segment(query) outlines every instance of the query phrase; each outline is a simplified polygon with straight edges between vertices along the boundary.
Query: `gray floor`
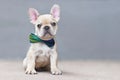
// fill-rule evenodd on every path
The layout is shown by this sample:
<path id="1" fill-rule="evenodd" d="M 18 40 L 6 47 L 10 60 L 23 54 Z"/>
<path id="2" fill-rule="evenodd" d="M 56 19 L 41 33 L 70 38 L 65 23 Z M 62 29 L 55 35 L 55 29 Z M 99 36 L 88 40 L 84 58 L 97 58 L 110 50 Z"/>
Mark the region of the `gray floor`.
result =
<path id="1" fill-rule="evenodd" d="M 58 43 L 59 49 L 59 58 L 62 59 L 116 59 L 120 60 L 120 8 L 120 1 L 116 0 L 63 0 L 37 0 L 33 1 L 33 0 L 28 1 L 18 0 L 0 0 L 0 58 L 7 59 L 20 59 L 24 58 L 25 55 L 29 46 L 28 35 L 32 32 L 34 32 L 34 28 L 32 24 L 29 23 L 28 13 L 27 15 L 28 8 L 33 7 L 39 10 L 40 14 L 49 13 L 49 10 L 54 3 L 60 4 L 61 8 L 61 19 L 59 23 L 59 28 L 57 36 Z"/>
<path id="2" fill-rule="evenodd" d="M 50 72 L 38 72 L 38 74 L 34 75 L 27 75 L 25 74 L 23 69 L 22 66 L 22 62 L 20 61 L 8 61 L 0 60 L 0 80 L 120 80 L 120 62 L 106 61 L 60 61 L 59 64 L 60 69 L 64 72 L 63 73 L 62 75 L 51 75 Z"/>

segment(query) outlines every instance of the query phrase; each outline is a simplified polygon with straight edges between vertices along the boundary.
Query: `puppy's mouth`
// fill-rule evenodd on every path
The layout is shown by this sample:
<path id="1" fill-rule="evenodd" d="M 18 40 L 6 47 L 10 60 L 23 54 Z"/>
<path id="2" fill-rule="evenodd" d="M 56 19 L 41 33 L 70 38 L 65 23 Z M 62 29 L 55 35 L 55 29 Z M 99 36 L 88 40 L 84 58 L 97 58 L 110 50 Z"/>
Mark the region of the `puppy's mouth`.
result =
<path id="1" fill-rule="evenodd" d="M 49 40 L 53 38 L 55 36 L 53 35 L 48 31 L 45 31 L 43 36 L 40 38 L 44 40 Z"/>
<path id="2" fill-rule="evenodd" d="M 49 31 L 45 31 L 43 36 L 44 36 L 48 35 L 53 36 Z"/>

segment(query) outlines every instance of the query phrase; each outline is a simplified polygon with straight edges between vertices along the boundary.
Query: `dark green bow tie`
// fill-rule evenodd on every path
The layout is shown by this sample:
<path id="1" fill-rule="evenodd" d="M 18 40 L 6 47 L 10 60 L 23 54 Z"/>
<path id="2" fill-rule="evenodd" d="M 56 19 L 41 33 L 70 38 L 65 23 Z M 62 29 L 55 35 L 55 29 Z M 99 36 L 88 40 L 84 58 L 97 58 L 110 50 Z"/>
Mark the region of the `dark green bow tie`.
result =
<path id="1" fill-rule="evenodd" d="M 49 47 L 53 47 L 55 44 L 55 43 L 54 39 L 48 40 L 43 40 L 41 39 L 36 35 L 32 33 L 29 35 L 30 44 L 31 43 L 36 43 L 40 42 L 45 44 Z"/>

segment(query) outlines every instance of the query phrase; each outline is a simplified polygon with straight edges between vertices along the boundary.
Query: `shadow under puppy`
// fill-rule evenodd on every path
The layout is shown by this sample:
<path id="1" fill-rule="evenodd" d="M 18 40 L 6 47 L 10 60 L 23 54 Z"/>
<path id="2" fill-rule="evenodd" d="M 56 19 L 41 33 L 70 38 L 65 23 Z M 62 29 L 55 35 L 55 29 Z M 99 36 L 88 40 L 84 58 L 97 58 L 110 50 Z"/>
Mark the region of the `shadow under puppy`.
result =
<path id="1" fill-rule="evenodd" d="M 25 59 L 23 61 L 23 66 L 25 70 L 25 73 L 28 74 L 34 74 L 38 73 L 35 71 L 43 68 L 45 68 L 50 69 L 51 73 L 55 75 L 57 75 L 62 74 L 61 70 L 58 69 L 57 63 L 57 59 L 58 55 L 56 49 L 57 51 L 57 47 L 56 45 L 55 38 L 54 40 L 57 30 L 58 26 L 57 25 L 58 20 L 59 22 L 60 16 L 60 8 L 59 6 L 55 4 L 51 9 L 50 14 L 48 14 L 40 15 L 36 9 L 32 8 L 29 9 L 29 14 L 31 22 L 31 23 L 35 25 L 35 34 L 31 33 L 29 37 L 31 44 L 30 48 L 29 49 Z"/>

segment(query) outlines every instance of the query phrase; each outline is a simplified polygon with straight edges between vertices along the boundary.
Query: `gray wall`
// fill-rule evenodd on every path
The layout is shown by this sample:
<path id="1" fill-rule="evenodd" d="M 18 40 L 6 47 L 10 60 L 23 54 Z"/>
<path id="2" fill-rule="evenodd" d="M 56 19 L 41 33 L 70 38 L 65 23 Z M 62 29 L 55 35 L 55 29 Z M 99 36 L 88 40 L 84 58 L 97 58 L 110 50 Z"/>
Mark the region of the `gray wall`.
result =
<path id="1" fill-rule="evenodd" d="M 59 23 L 59 28 L 57 36 L 59 51 L 59 59 L 116 59 L 120 59 L 120 2 L 116 0 L 64 0 L 0 0 L 0 59 L 23 59 L 25 56 L 30 44 L 29 45 L 28 35 L 32 32 L 34 32 L 34 28 L 32 24 L 29 21 L 28 15 L 27 12 L 29 7 L 31 7 L 35 8 L 39 10 L 40 14 L 49 13 L 49 11 L 53 4 L 56 3 L 60 5 L 61 7 L 61 19 Z"/>

